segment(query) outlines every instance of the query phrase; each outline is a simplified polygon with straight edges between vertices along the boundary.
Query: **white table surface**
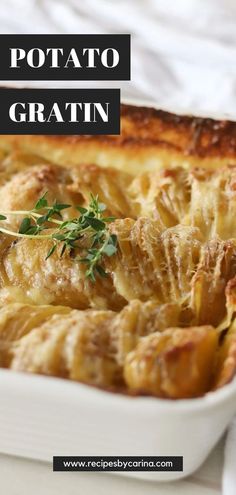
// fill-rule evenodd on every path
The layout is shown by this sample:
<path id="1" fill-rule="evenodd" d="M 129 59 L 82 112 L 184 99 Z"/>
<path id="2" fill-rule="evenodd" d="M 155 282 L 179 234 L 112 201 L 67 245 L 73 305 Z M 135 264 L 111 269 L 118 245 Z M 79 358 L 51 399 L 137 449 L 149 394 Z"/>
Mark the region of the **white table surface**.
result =
<path id="1" fill-rule="evenodd" d="M 58 495 L 62 494 L 71 495 L 90 495 L 94 492 L 98 495 L 119 495 L 123 493 L 130 495 L 215 495 L 221 494 L 221 479 L 223 460 L 223 450 L 224 440 L 221 440 L 204 465 L 192 476 L 181 481 L 169 483 L 160 483 L 137 481 L 131 478 L 105 473 L 97 473 L 53 472 L 51 464 L 33 461 L 21 458 L 0 454 L 0 494 L 5 495 Z"/>

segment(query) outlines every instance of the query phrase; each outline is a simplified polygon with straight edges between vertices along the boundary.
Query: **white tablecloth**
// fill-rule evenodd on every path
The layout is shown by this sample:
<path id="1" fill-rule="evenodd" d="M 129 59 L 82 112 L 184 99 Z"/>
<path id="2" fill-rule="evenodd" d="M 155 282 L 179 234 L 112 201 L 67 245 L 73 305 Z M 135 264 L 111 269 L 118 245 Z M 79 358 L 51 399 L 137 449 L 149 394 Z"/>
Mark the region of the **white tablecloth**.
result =
<path id="1" fill-rule="evenodd" d="M 132 82 L 89 82 L 71 83 L 49 82 L 52 87 L 58 86 L 105 87 L 121 87 L 123 97 L 141 98 L 157 103 L 160 107 L 172 110 L 178 108 L 183 112 L 192 112 L 198 115 L 225 115 L 236 120 L 236 32 L 235 28 L 236 18 L 236 0 L 121 0 L 117 2 L 109 0 L 0 0 L 0 33 L 131 33 L 132 41 Z M 44 84 L 40 81 L 36 86 Z"/>
<path id="2" fill-rule="evenodd" d="M 221 479 L 223 459 L 223 440 L 222 440 L 202 467 L 192 476 L 181 481 L 168 483 L 159 483 L 139 481 L 130 478 L 106 473 L 87 473 L 53 472 L 50 464 L 32 461 L 15 457 L 0 455 L 0 494 L 5 495 L 82 495 L 92 495 L 94 492 L 97 495 L 119 495 L 123 493 L 131 495 L 221 495 Z"/>

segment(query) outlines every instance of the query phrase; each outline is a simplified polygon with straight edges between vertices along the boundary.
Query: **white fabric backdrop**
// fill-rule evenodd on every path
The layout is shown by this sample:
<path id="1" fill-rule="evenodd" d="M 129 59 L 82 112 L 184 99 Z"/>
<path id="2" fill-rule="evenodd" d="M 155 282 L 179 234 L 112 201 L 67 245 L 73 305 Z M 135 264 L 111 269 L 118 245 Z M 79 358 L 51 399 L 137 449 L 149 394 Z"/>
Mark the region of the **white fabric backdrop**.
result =
<path id="1" fill-rule="evenodd" d="M 0 0 L 0 33 L 117 33 L 127 32 L 132 34 L 132 81 L 120 83 L 105 82 L 95 83 L 71 83 L 66 85 L 122 87 L 122 97 L 145 99 L 157 103 L 160 107 L 197 114 L 227 116 L 236 120 L 236 0 L 118 0 L 26 0 Z M 51 82 L 47 85 L 55 86 L 56 82 Z M 37 86 L 44 83 L 32 83 Z M 61 86 L 66 83 L 56 83 Z"/>

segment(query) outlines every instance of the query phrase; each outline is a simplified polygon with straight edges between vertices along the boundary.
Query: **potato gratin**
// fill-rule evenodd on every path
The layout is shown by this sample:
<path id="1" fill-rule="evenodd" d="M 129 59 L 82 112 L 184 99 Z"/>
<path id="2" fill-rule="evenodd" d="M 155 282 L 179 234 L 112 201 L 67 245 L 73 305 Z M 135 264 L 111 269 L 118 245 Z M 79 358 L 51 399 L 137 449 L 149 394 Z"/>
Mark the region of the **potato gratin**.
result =
<path id="1" fill-rule="evenodd" d="M 197 397 L 222 386 L 232 380 L 236 372 L 236 124 L 176 116 L 149 109 L 123 106 L 122 133 L 119 137 L 0 136 L 1 157 L 0 178 L 0 366 L 16 370 L 65 378 L 111 390 L 135 395 L 142 394 L 175 399 Z M 99 262 L 91 276 L 87 276 L 88 264 L 94 255 L 89 229 L 85 226 L 80 242 L 62 252 L 59 237 L 52 239 L 55 227 L 54 219 L 45 217 L 47 210 L 43 201 L 39 210 L 46 229 L 29 230 L 33 225 L 22 224 L 26 212 L 33 211 L 39 199 L 47 197 L 47 204 L 67 205 L 57 215 L 57 224 L 70 225 L 89 208 L 91 197 L 102 202 L 107 221 L 105 234 L 98 234 L 97 243 L 103 242 Z M 81 263 L 86 248 L 88 259 Z"/>

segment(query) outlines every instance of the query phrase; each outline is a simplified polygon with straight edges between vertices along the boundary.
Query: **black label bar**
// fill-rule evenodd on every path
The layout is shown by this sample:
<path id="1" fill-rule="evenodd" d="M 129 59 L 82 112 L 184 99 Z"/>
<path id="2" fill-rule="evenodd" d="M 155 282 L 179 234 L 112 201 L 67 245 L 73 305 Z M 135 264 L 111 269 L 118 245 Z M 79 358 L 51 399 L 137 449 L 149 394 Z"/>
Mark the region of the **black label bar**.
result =
<path id="1" fill-rule="evenodd" d="M 76 34 L 66 34 L 62 35 L 46 34 L 28 35 L 24 34 L 18 35 L 0 34 L 0 80 L 105 80 L 130 80 L 130 34 L 88 34 L 84 35 Z"/>
<path id="2" fill-rule="evenodd" d="M 53 471 L 183 471 L 183 456 L 169 456 L 165 457 L 161 456 L 154 457 L 140 456 L 120 456 L 116 457 L 112 456 L 77 456 L 75 457 L 71 456 L 67 457 L 53 456 Z"/>
<path id="3" fill-rule="evenodd" d="M 105 134 L 120 134 L 120 89 L 24 89 L 0 88 L 0 106 L 1 110 L 0 129 L 0 134 L 32 134 L 63 135 L 83 135 L 90 134 L 94 135 Z"/>

